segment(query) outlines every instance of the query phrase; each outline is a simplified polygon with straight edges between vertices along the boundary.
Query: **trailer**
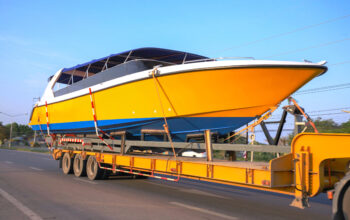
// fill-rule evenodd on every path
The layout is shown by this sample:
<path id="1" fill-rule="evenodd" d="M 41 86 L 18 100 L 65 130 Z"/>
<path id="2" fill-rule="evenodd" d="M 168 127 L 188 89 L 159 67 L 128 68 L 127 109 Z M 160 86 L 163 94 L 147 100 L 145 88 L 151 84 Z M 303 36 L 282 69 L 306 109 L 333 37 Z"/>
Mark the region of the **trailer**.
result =
<path id="1" fill-rule="evenodd" d="M 291 195 L 295 197 L 290 205 L 301 209 L 309 207 L 309 198 L 322 193 L 327 193 L 329 199 L 333 199 L 333 219 L 350 219 L 350 134 L 331 134 L 301 133 L 294 138 L 290 147 L 266 145 L 244 145 L 224 143 L 213 143 L 211 131 L 206 130 L 204 143 L 186 142 L 174 142 L 171 147 L 168 141 L 127 140 L 125 133 L 115 133 L 107 139 L 99 139 L 91 137 L 77 135 L 48 137 L 47 141 L 52 145 L 52 155 L 55 160 L 59 160 L 63 173 L 68 174 L 74 173 L 78 178 L 86 175 L 91 180 L 106 178 L 111 174 L 118 175 L 129 175 L 154 178 L 176 182 L 186 178 L 237 186 L 278 193 Z M 280 153 L 284 156 L 277 157 L 267 162 L 241 161 L 232 161 L 213 159 L 213 150 L 265 152 Z M 204 150 L 207 154 L 207 158 L 197 158 L 179 157 L 179 151 L 188 150 Z M 164 149 L 169 155 L 159 154 L 155 155 L 153 149 Z M 121 137 L 119 139 L 113 138 L 113 135 Z"/>

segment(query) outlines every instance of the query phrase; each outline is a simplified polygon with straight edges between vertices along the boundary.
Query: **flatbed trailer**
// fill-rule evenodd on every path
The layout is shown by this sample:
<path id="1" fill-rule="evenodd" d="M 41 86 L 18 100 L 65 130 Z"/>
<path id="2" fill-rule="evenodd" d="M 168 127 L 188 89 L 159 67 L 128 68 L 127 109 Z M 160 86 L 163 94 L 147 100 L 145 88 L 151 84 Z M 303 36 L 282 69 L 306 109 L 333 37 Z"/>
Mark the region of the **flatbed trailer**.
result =
<path id="1" fill-rule="evenodd" d="M 48 138 L 53 146 L 52 153 L 53 158 L 60 161 L 62 169 L 65 174 L 73 173 L 79 177 L 86 173 L 90 180 L 106 177 L 109 172 L 116 174 L 120 173 L 150 177 L 177 182 L 183 178 L 187 178 L 243 187 L 291 195 L 295 197 L 291 205 L 302 209 L 309 206 L 308 199 L 322 193 L 328 193 L 328 198 L 333 199 L 333 219 L 350 219 L 350 134 L 327 134 L 301 133 L 294 138 L 290 147 L 262 145 L 244 145 L 211 143 L 211 138 L 206 138 L 204 143 L 174 142 L 172 148 L 181 149 L 205 149 L 207 153 L 207 158 L 189 158 L 170 155 L 155 155 L 142 153 L 142 149 L 161 148 L 169 148 L 169 142 L 135 141 L 122 139 L 120 140 L 104 140 L 82 137 L 63 137 L 54 139 Z M 229 161 L 212 159 L 213 150 L 243 151 L 255 151 L 279 153 L 285 154 L 267 162 Z M 130 149 L 141 149 L 138 153 L 130 153 Z"/>

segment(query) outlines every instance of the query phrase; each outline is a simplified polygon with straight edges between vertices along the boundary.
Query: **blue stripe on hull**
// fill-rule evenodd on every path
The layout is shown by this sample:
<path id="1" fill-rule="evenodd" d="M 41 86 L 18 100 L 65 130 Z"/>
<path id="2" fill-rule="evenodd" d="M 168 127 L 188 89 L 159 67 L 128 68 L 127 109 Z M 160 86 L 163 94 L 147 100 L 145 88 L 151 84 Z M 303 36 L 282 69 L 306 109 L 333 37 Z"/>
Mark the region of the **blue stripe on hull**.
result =
<path id="1" fill-rule="evenodd" d="M 177 140 L 184 140 L 187 133 L 192 133 L 201 132 L 207 129 L 221 133 L 219 134 L 224 134 L 234 130 L 248 123 L 256 118 L 253 117 L 180 117 L 178 118 L 169 118 L 167 119 L 170 131 Z M 98 120 L 98 127 L 106 131 L 117 130 L 125 130 L 134 136 L 140 136 L 141 129 L 163 129 L 164 122 L 163 118 L 145 118 L 141 119 L 127 119 L 105 120 Z M 85 121 L 81 122 L 74 122 L 50 124 L 50 131 L 53 133 L 90 133 L 95 132 L 93 121 Z M 40 130 L 40 125 L 32 125 L 33 130 Z M 41 125 L 41 129 L 46 131 L 46 125 Z"/>

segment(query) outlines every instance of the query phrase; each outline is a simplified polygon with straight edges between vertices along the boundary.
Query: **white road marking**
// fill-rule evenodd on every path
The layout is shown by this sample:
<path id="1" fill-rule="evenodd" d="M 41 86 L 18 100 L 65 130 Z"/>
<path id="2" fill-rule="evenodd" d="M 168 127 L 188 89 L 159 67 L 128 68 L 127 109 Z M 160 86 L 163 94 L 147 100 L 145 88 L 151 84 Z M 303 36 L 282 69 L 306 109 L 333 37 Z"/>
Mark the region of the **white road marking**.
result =
<path id="1" fill-rule="evenodd" d="M 31 167 L 28 168 L 38 171 L 42 171 L 44 170 L 39 168 L 33 167 L 29 166 Z"/>
<path id="2" fill-rule="evenodd" d="M 193 210 L 204 213 L 219 217 L 227 219 L 235 220 L 239 219 L 238 218 L 231 216 L 230 216 L 215 212 L 200 208 L 193 206 L 188 205 L 176 202 L 170 202 L 170 204 L 179 206 L 185 208 Z"/>
<path id="3" fill-rule="evenodd" d="M 86 180 L 78 178 L 74 178 L 74 180 L 81 181 L 87 183 L 94 184 L 94 185 L 98 184 L 98 183 L 88 180 Z"/>
<path id="4" fill-rule="evenodd" d="M 11 203 L 24 214 L 30 218 L 28 219 L 35 220 L 42 220 L 42 218 L 37 214 L 27 207 L 20 202 L 15 198 L 9 194 L 5 191 L 0 188 L 0 195 L 6 199 Z"/>
<path id="5" fill-rule="evenodd" d="M 9 164 L 13 164 L 13 162 L 9 161 L 5 161 L 5 163 Z"/>

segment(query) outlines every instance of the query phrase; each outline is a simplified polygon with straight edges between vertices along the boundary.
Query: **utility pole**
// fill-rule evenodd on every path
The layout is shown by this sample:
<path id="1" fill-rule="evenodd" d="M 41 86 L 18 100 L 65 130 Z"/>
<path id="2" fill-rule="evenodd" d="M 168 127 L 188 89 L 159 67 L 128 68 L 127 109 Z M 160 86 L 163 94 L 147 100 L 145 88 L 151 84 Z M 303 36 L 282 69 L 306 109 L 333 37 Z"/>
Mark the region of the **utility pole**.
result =
<path id="1" fill-rule="evenodd" d="M 34 134 L 33 143 L 32 147 L 35 147 L 36 140 L 36 136 L 37 134 L 35 129 Z"/>
<path id="2" fill-rule="evenodd" d="M 13 121 L 12 123 L 11 121 L 10 132 L 10 136 L 8 146 L 8 148 L 11 148 L 12 136 L 12 135 Z"/>
<path id="3" fill-rule="evenodd" d="M 7 115 L 5 116 L 11 117 L 11 121 L 10 132 L 10 136 L 9 140 L 8 147 L 11 148 L 12 136 L 13 124 L 13 120 L 12 118 L 25 115 L 28 115 L 28 113 L 24 113 L 20 114 L 12 115 L 2 112 L 0 112 L 0 114 Z"/>

